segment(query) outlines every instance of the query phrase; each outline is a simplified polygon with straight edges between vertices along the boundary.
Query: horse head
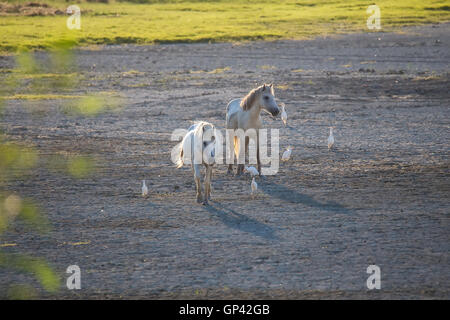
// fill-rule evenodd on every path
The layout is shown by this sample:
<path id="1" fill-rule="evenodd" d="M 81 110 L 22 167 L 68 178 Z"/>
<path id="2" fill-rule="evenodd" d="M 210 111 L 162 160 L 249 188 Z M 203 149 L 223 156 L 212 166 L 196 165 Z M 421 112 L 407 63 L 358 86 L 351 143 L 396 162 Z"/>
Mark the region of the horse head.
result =
<path id="1" fill-rule="evenodd" d="M 210 124 L 211 123 L 202 122 L 201 125 L 203 146 L 203 151 L 204 161 L 209 165 L 210 165 L 214 164 L 215 160 L 215 145 L 216 141 L 215 137 L 216 131 L 214 125 Z"/>
<path id="2" fill-rule="evenodd" d="M 268 85 L 264 84 L 260 90 L 260 94 L 259 103 L 262 109 L 270 114 L 275 117 L 276 116 L 281 112 L 275 100 L 273 85 L 274 84 L 270 84 Z"/>

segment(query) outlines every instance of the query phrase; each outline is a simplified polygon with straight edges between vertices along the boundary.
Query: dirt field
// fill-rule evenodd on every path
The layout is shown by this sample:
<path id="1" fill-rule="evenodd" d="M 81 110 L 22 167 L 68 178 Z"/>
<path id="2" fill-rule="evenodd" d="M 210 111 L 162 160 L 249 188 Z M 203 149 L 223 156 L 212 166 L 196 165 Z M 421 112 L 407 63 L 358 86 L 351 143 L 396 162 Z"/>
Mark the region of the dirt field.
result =
<path id="1" fill-rule="evenodd" d="M 33 198 L 42 205 L 55 229 L 45 237 L 22 232 L 20 225 L 3 236 L 3 242 L 18 246 L 1 248 L 6 252 L 24 252 L 45 258 L 64 280 L 58 294 L 39 293 L 42 298 L 283 298 L 345 298 L 374 299 L 397 298 L 450 298 L 449 212 L 450 24 L 441 25 L 409 28 L 398 34 L 374 33 L 322 38 L 309 41 L 256 42 L 241 44 L 186 44 L 143 46 L 114 46 L 96 50 L 77 50 L 77 64 L 85 78 L 78 92 L 116 91 L 126 99 L 120 112 L 106 113 L 95 118 L 71 117 L 60 111 L 65 101 L 37 101 L 28 103 L 49 112 L 33 116 L 21 101 L 10 101 L 0 124 L 10 139 L 34 144 L 43 157 L 59 152 L 89 154 L 98 159 L 98 167 L 93 177 L 78 180 L 50 171 L 43 166 L 24 180 L 10 182 L 8 189 Z M 177 170 L 170 160 L 170 150 L 176 144 L 169 139 L 173 129 L 189 127 L 193 120 L 207 120 L 224 129 L 226 104 L 233 98 L 241 97 L 262 82 L 274 82 L 277 100 L 287 103 L 288 127 L 284 128 L 280 120 L 263 115 L 266 128 L 280 128 L 281 148 L 293 145 L 293 160 L 282 164 L 277 175 L 258 179 L 259 193 L 255 200 L 250 197 L 250 178 L 227 176 L 224 164 L 214 170 L 212 202 L 207 206 L 196 204 L 193 178 L 189 166 Z M 31 276 L 0 270 L 0 296 L 5 297 L 8 285 L 19 282 L 39 286 Z M 73 264 L 80 265 L 82 289 L 70 291 L 65 287 L 66 267 Z M 381 267 L 381 290 L 368 291 L 366 269 L 371 263 Z M 326 142 L 334 109 L 336 150 L 328 151 Z M 148 200 L 140 197 L 141 179 L 146 179 L 150 192 Z M 0 57 L 0 67 L 12 68 L 13 58 Z"/>

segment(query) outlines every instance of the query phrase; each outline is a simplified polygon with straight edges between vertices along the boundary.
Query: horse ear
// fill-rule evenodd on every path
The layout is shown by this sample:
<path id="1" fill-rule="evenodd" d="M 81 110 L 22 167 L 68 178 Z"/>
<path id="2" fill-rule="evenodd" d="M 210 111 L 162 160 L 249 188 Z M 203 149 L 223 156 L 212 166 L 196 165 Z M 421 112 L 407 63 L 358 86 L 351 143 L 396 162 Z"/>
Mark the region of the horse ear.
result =
<path id="1" fill-rule="evenodd" d="M 273 83 L 272 83 L 268 85 L 271 86 L 269 87 L 273 88 Z"/>
<path id="2" fill-rule="evenodd" d="M 263 92 L 265 90 L 266 86 L 266 84 L 264 84 L 262 90 Z"/>

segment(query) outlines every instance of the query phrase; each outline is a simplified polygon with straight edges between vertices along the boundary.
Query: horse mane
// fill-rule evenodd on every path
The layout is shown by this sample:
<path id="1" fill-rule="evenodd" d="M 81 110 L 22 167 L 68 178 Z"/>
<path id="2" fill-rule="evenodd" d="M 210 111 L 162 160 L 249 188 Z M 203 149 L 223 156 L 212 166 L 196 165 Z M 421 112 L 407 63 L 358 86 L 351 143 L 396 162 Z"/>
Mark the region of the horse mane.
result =
<path id="1" fill-rule="evenodd" d="M 204 121 L 197 121 L 199 122 L 195 122 L 196 127 L 194 131 L 196 132 L 194 133 L 198 135 L 198 134 L 202 135 L 203 132 L 203 128 L 209 126 L 213 129 L 214 129 L 214 125 L 208 122 Z"/>
<path id="2" fill-rule="evenodd" d="M 272 96 L 273 94 L 274 96 L 274 91 L 273 86 L 265 84 L 253 89 L 241 100 L 240 105 L 242 109 L 246 111 L 250 109 L 253 105 L 257 96 L 261 93 L 264 86 L 266 86 L 266 88 L 270 88 Z"/>
<path id="3" fill-rule="evenodd" d="M 203 138 L 204 128 L 207 127 L 211 127 L 209 128 L 213 130 L 215 129 L 214 125 L 208 122 L 204 121 L 200 121 L 195 124 L 197 125 L 194 131 L 194 135 L 195 139 L 199 139 L 202 140 Z"/>

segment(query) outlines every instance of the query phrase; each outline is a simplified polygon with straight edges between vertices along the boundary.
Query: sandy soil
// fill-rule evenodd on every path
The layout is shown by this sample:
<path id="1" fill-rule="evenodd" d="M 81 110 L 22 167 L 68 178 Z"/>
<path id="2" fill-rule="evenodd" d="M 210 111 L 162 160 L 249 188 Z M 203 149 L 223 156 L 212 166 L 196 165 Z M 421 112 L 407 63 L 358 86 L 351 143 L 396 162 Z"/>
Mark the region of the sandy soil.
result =
<path id="1" fill-rule="evenodd" d="M 43 206 L 55 229 L 47 237 L 25 232 L 20 224 L 3 236 L 2 243 L 17 243 L 16 247 L 1 248 L 9 252 L 24 252 L 44 257 L 64 280 L 58 294 L 39 293 L 44 298 L 357 298 L 364 299 L 407 298 L 450 298 L 449 229 L 449 110 L 450 24 L 441 25 L 409 28 L 400 33 L 374 33 L 322 38 L 309 41 L 256 42 L 241 44 L 185 44 L 146 46 L 113 46 L 95 50 L 79 50 L 76 54 L 79 70 L 86 77 L 76 92 L 116 91 L 126 99 L 121 112 L 107 113 L 94 118 L 72 117 L 62 113 L 64 101 L 40 101 L 27 104 L 47 112 L 34 114 L 19 101 L 11 101 L 0 124 L 10 139 L 32 143 L 42 154 L 42 166 L 25 179 L 9 182 L 8 189 L 34 198 Z M 176 144 L 168 139 L 175 128 L 186 128 L 195 120 L 204 119 L 223 129 L 226 103 L 233 98 L 240 97 L 261 82 L 275 82 L 277 99 L 286 103 L 289 126 L 284 128 L 280 120 L 264 116 L 266 128 L 280 128 L 281 146 L 293 145 L 293 160 L 282 164 L 278 175 L 258 179 L 260 191 L 255 200 L 250 197 L 250 178 L 227 176 L 225 166 L 216 167 L 213 179 L 213 200 L 208 207 L 195 203 L 194 184 L 190 168 L 176 169 L 170 160 L 170 150 Z M 57 152 L 90 154 L 99 160 L 96 173 L 91 178 L 76 180 L 45 168 L 46 157 Z M 40 287 L 30 276 L 3 269 L 0 274 L 0 296 L 4 297 L 9 284 L 23 281 Z M 82 290 L 70 291 L 65 288 L 66 267 L 73 264 L 79 265 L 82 273 Z M 366 267 L 376 263 L 381 269 L 381 290 L 369 291 L 366 286 Z M 336 149 L 328 152 L 326 142 L 333 109 Z M 140 195 L 141 179 L 147 179 L 151 195 L 145 200 Z M 0 57 L 0 67 L 12 68 L 12 57 Z M 230 67 L 222 73 L 215 69 Z M 123 73 L 135 69 L 141 73 Z"/>

